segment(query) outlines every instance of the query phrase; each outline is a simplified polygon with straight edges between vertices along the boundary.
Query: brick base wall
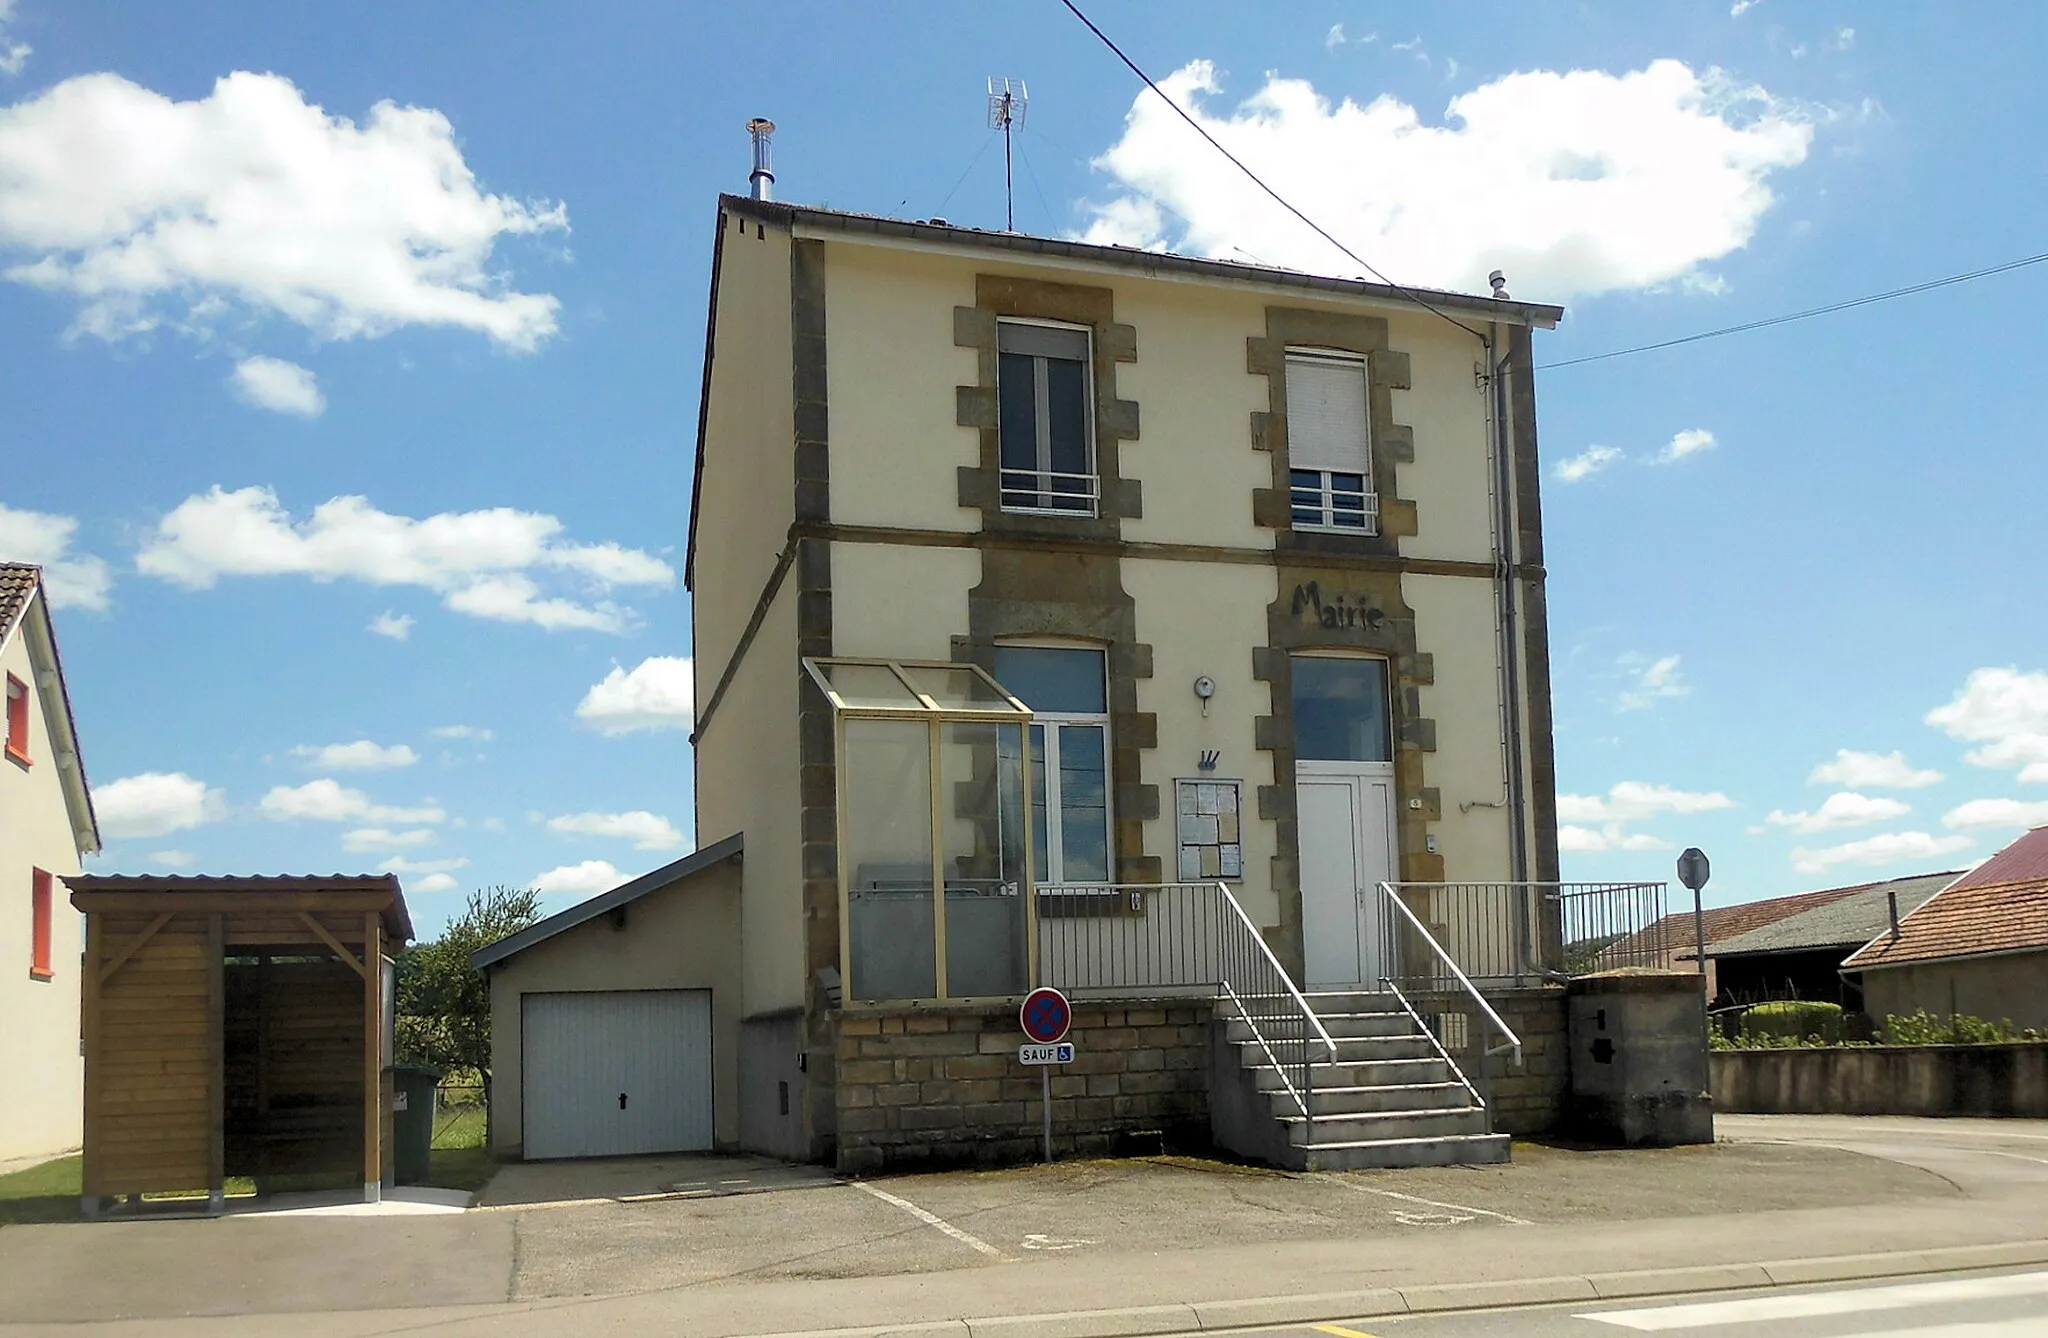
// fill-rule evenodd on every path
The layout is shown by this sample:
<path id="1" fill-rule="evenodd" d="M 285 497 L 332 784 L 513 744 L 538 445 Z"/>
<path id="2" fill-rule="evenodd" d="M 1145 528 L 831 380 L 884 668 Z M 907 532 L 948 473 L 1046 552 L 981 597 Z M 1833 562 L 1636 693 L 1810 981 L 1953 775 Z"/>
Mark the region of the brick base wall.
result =
<path id="1" fill-rule="evenodd" d="M 1013 1005 L 957 1004 L 899 1008 L 853 1007 L 837 1015 L 837 1165 L 844 1172 L 1016 1163 L 1041 1155 L 1043 1110 L 1040 1073 L 1016 1058 L 1022 1037 Z M 1078 1055 L 1073 1063 L 1052 1069 L 1053 1142 L 1056 1155 L 1100 1155 L 1143 1146 L 1206 1145 L 1208 1138 L 1208 1026 L 1213 1010 L 1208 1002 L 1181 999 L 1098 1006 L 1077 1002 L 1071 1036 Z"/>

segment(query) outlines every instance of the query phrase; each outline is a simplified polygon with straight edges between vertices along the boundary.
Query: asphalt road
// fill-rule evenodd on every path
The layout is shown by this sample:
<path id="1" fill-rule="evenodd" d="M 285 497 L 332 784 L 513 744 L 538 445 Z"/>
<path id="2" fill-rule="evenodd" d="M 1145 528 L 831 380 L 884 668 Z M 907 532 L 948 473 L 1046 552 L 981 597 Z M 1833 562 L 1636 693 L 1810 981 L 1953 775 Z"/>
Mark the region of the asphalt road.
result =
<path id="1" fill-rule="evenodd" d="M 1642 1333 L 1735 1338 L 2048 1338 L 2048 1271 L 2033 1270 L 1918 1277 L 1886 1282 L 1681 1296 L 1589 1306 L 1585 1304 L 1458 1315 L 1345 1321 L 1264 1332 L 1296 1338 L 1619 1338 Z"/>

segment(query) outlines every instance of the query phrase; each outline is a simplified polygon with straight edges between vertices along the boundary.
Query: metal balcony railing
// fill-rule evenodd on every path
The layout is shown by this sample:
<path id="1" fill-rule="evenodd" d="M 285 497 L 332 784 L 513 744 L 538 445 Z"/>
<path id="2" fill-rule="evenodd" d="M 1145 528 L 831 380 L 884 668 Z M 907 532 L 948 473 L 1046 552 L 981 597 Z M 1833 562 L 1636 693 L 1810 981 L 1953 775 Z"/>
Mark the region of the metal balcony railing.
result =
<path id="1" fill-rule="evenodd" d="M 1314 1140 L 1313 1064 L 1335 1058 L 1335 1043 L 1232 892 L 1220 882 L 1147 885 L 1042 885 L 1038 887 L 1038 981 L 1078 998 L 1155 997 L 1181 995 L 1228 999 L 1279 1073 L 1287 1094 L 1307 1123 L 1307 1140 Z"/>

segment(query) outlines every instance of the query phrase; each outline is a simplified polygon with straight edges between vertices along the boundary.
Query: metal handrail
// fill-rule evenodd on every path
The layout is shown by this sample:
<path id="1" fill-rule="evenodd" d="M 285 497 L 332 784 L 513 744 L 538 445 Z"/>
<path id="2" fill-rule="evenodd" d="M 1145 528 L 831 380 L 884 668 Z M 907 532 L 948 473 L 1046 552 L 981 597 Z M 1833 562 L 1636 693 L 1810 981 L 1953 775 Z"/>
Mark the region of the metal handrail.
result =
<path id="1" fill-rule="evenodd" d="M 1382 981 L 1416 1024 L 1418 1029 L 1431 1045 L 1453 1074 L 1466 1089 L 1475 1105 L 1482 1109 L 1487 1105 L 1479 1089 L 1463 1071 L 1436 1033 L 1424 1020 L 1407 996 L 1390 980 Z"/>
<path id="2" fill-rule="evenodd" d="M 1377 886 L 1384 899 L 1396 907 L 1412 928 L 1447 967 L 1452 975 L 1485 1016 L 1506 1039 L 1504 1045 L 1484 1050 L 1487 1055 L 1511 1053 L 1516 1065 L 1522 1064 L 1522 1042 L 1422 922 L 1397 894 L 1390 883 L 1381 881 Z M 1394 982 L 1382 963 L 1382 982 L 1392 987 Z"/>
<path id="3" fill-rule="evenodd" d="M 1326 1058 L 1334 1059 L 1337 1053 L 1335 1042 L 1277 958 L 1262 934 L 1225 883 L 1218 882 L 1214 885 L 1234 911 L 1242 925 L 1250 934 L 1270 967 L 1313 1028 L 1324 1049 Z"/>

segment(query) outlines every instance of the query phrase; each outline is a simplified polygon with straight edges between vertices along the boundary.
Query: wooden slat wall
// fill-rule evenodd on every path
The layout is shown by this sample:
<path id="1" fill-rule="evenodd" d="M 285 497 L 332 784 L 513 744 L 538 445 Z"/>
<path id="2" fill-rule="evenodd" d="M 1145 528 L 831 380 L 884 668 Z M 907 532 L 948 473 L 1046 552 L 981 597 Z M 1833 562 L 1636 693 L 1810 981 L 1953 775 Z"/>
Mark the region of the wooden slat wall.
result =
<path id="1" fill-rule="evenodd" d="M 97 990 L 87 1077 L 93 1141 L 86 1194 L 101 1195 L 208 1189 L 213 1061 L 209 1021 L 208 916 L 186 914 L 167 923 Z M 101 917 L 97 969 L 123 952 L 156 918 L 139 913 Z"/>

